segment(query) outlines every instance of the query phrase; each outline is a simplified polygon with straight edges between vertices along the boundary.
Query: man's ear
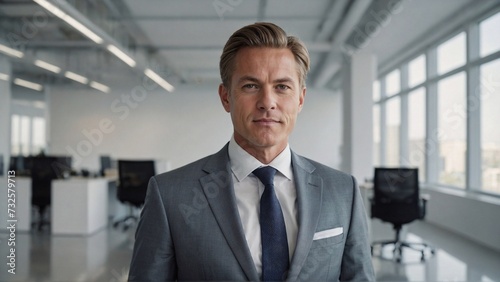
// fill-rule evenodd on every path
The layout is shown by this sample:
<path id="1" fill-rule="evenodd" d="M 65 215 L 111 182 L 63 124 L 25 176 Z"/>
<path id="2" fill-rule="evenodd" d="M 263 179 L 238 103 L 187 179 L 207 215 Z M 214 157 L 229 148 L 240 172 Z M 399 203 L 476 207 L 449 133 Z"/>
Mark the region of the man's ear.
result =
<path id="1" fill-rule="evenodd" d="M 302 112 L 301 111 L 303 107 L 306 94 L 306 88 L 304 87 L 299 95 L 299 108 L 298 112 Z"/>
<path id="2" fill-rule="evenodd" d="M 228 112 L 229 114 L 230 110 L 229 93 L 229 90 L 225 87 L 223 83 L 221 83 L 218 90 L 220 99 L 223 106 L 227 113 Z"/>

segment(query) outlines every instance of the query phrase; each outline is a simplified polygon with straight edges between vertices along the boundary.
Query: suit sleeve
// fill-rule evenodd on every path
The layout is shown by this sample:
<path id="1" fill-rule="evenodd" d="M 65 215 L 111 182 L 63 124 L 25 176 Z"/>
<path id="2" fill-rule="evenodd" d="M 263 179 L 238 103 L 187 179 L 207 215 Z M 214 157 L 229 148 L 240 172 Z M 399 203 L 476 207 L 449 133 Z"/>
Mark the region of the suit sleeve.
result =
<path id="1" fill-rule="evenodd" d="M 375 276 L 371 259 L 371 254 L 369 242 L 369 236 L 368 232 L 366 211 L 355 179 L 353 176 L 353 197 L 350 226 L 347 236 L 345 249 L 342 260 L 341 273 L 340 281 L 375 281 Z"/>
<path id="2" fill-rule="evenodd" d="M 135 236 L 135 242 L 129 274 L 129 281 L 174 281 L 177 277 L 177 270 L 174 249 L 171 236 L 170 229 L 165 207 L 158 186 L 156 179 L 152 177 L 149 182 L 145 202 Z"/>

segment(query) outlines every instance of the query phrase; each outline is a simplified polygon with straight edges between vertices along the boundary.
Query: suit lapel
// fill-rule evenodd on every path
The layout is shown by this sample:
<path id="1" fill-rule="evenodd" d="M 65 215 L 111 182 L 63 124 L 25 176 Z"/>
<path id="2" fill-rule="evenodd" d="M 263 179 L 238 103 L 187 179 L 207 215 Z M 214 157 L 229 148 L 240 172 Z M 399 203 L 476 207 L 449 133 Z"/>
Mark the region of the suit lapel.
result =
<path id="1" fill-rule="evenodd" d="M 311 174 L 316 169 L 313 165 L 303 158 L 297 155 L 292 152 L 292 161 L 298 204 L 298 217 L 299 228 L 297 238 L 297 243 L 291 264 L 288 280 L 296 280 L 305 262 L 312 244 L 315 231 L 317 226 L 321 208 L 322 198 L 322 178 Z"/>
<path id="2" fill-rule="evenodd" d="M 232 179 L 226 145 L 220 152 L 214 155 L 207 163 L 204 169 L 208 174 L 199 180 L 213 214 L 229 245 L 239 263 L 249 280 L 254 281 L 260 280 L 248 247 L 239 215 L 233 188 Z"/>

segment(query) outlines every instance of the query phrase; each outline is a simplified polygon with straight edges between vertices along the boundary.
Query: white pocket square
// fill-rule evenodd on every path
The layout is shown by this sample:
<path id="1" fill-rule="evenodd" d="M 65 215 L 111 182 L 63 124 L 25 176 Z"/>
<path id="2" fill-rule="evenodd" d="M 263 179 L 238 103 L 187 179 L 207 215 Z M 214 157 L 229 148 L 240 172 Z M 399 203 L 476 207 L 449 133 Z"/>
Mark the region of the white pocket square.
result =
<path id="1" fill-rule="evenodd" d="M 330 229 L 318 232 L 315 233 L 313 239 L 313 240 L 317 240 L 332 237 L 337 236 L 342 234 L 343 232 L 343 227 L 339 227 L 331 229 Z"/>

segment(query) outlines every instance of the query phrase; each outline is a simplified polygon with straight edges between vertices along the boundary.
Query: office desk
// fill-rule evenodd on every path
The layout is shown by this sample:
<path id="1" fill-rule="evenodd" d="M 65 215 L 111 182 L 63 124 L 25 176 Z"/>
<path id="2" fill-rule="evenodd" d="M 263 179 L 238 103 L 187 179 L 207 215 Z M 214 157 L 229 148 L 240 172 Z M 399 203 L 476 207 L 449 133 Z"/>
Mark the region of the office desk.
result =
<path id="1" fill-rule="evenodd" d="M 108 180 L 104 178 L 86 179 L 88 178 L 71 178 L 67 180 L 59 179 L 52 181 L 51 225 L 52 234 L 81 235 L 87 235 L 107 226 L 108 220 Z"/>
<path id="2" fill-rule="evenodd" d="M 28 177 L 23 177 L 17 176 L 13 178 L 15 181 L 15 210 L 17 222 L 16 223 L 16 231 L 30 231 L 31 227 L 31 179 Z M 7 178 L 8 177 L 4 176 L 0 178 L 0 187 L 2 187 L 0 191 L 0 206 L 2 207 L 0 210 L 0 225 L 3 232 L 7 226 L 8 215 L 8 194 L 7 196 L 8 189 Z"/>

